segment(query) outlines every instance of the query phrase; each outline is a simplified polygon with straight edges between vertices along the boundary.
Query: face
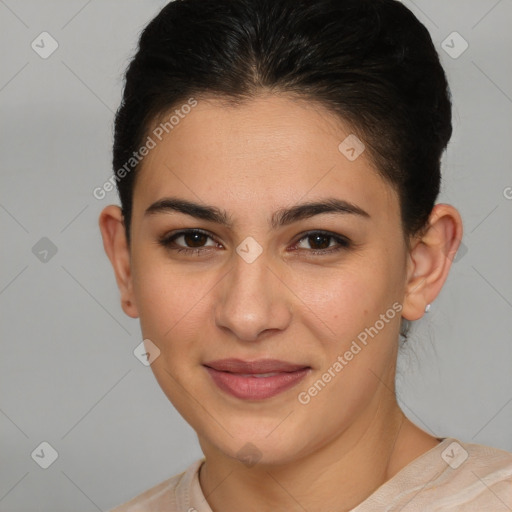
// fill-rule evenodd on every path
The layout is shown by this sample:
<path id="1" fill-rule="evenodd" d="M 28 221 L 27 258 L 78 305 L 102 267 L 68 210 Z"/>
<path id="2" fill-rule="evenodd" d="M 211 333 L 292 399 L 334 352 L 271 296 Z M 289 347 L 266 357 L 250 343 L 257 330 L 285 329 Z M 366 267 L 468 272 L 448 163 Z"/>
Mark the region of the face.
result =
<path id="1" fill-rule="evenodd" d="M 198 434 L 201 445 L 234 457 L 254 449 L 262 462 L 274 463 L 291 461 L 320 448 L 338 436 L 361 431 L 378 410 L 384 387 L 393 388 L 398 336 L 406 278 L 407 256 L 397 194 L 374 170 L 365 150 L 355 160 L 350 149 L 344 153 L 337 147 L 352 131 L 320 105 L 283 96 L 261 96 L 240 106 L 226 106 L 218 100 L 201 100 L 150 152 L 144 160 L 134 189 L 130 257 L 133 307 L 140 319 L 142 334 L 161 351 L 151 367 L 165 394 Z M 331 207 L 306 208 L 311 203 L 328 203 Z M 199 205 L 187 211 L 178 200 Z"/>

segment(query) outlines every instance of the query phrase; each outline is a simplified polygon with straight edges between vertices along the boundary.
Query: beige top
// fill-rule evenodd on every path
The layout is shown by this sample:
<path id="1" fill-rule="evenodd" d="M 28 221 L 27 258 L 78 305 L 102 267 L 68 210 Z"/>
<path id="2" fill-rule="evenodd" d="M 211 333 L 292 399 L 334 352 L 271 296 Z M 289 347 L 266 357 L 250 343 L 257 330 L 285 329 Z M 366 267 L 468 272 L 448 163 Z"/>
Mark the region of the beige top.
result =
<path id="1" fill-rule="evenodd" d="M 352 510 L 352 512 L 399 512 L 435 512 L 440 511 L 508 512 L 512 511 L 512 453 L 479 444 L 465 443 L 453 438 L 445 438 L 441 443 L 415 459 L 382 485 L 366 499 Z M 109 512 L 213 512 L 204 496 L 199 482 L 198 471 L 205 458 L 193 463 L 183 472 L 163 482 Z"/>

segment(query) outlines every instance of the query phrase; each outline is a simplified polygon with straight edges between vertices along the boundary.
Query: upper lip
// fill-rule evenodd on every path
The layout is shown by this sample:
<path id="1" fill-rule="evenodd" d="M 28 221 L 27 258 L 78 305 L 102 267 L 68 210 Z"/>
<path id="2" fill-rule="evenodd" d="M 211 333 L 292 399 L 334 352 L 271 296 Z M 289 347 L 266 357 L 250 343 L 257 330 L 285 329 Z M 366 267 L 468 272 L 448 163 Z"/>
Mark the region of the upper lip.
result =
<path id="1" fill-rule="evenodd" d="M 234 358 L 206 362 L 204 365 L 219 371 L 244 374 L 258 374 L 278 372 L 291 372 L 307 368 L 310 366 L 299 364 L 295 364 L 275 359 L 263 359 L 252 361 L 246 361 Z"/>

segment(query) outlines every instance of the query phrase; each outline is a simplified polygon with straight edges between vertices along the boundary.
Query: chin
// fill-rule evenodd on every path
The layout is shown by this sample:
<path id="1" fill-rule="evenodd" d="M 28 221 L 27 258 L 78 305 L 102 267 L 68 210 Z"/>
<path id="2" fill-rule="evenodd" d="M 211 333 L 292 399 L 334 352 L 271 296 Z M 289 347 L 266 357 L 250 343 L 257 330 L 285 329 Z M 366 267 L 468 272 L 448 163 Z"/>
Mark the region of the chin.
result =
<path id="1" fill-rule="evenodd" d="M 237 460 L 249 468 L 257 464 L 261 467 L 262 465 L 277 466 L 291 463 L 299 459 L 307 450 L 308 441 L 282 427 L 287 420 L 283 421 L 283 425 L 279 425 L 283 418 L 277 420 L 261 422 L 255 426 L 254 421 L 249 425 L 239 421 L 236 427 L 228 422 L 224 424 L 229 435 L 224 430 L 219 438 L 219 431 L 206 433 L 204 437 L 208 440 L 207 445 L 213 446 L 215 451 L 219 451 L 227 457 Z M 200 441 L 203 450 L 208 457 L 209 450 L 206 445 Z"/>

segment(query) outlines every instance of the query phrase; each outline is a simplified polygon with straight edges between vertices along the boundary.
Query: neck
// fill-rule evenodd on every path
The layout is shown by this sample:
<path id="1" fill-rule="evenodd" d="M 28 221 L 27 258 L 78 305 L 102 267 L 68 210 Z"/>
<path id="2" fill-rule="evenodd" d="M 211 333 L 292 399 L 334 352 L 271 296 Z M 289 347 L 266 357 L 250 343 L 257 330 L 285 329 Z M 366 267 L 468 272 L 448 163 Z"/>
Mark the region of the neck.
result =
<path id="1" fill-rule="evenodd" d="M 373 413 L 369 413 L 339 435 L 304 457 L 285 464 L 257 464 L 252 467 L 246 467 L 238 461 L 219 452 L 204 440 L 200 439 L 206 459 L 199 474 L 200 485 L 213 512 L 239 512 L 241 505 L 248 512 L 267 512 L 278 510 L 307 510 L 311 512 L 323 512 L 327 510 L 348 511 L 362 502 L 378 488 L 414 459 L 437 444 L 437 440 L 414 425 L 404 416 L 394 398 L 388 405 L 383 399 Z"/>

